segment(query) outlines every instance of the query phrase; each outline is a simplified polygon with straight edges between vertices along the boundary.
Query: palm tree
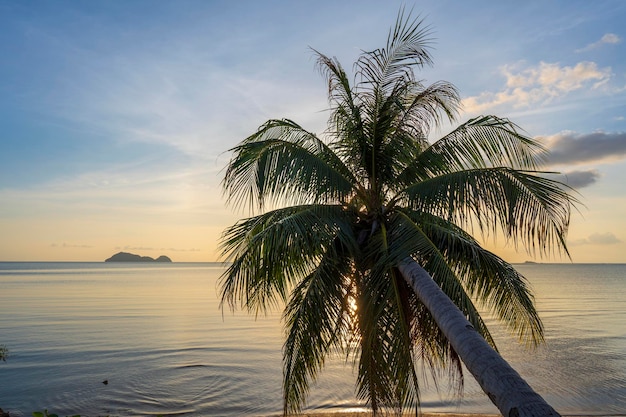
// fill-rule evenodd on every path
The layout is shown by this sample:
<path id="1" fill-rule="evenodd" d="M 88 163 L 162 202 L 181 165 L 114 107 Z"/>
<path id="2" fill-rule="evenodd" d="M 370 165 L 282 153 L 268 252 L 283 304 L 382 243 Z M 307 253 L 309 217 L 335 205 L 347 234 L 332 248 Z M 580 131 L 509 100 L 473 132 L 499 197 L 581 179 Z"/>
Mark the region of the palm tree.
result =
<path id="1" fill-rule="evenodd" d="M 258 213 L 227 228 L 222 238 L 223 256 L 231 262 L 221 279 L 222 304 L 258 313 L 285 303 L 286 340 L 283 349 L 283 374 L 284 414 L 301 411 L 310 386 L 329 355 L 342 354 L 355 362 L 357 397 L 367 400 L 375 413 L 419 409 L 420 363 L 438 377 L 442 372 L 462 387 L 462 360 L 505 416 L 538 412 L 547 415 L 558 415 L 504 362 L 503 369 L 491 335 L 477 309 L 482 306 L 502 320 L 523 341 L 533 345 L 543 341 L 543 328 L 525 278 L 508 263 L 482 246 L 472 233 L 484 236 L 499 233 L 535 254 L 567 253 L 565 241 L 571 207 L 576 201 L 559 182 L 547 178 L 538 170 L 546 150 L 507 119 L 487 115 L 464 122 L 437 141 L 429 141 L 430 133 L 445 122 L 455 122 L 461 100 L 455 87 L 443 80 L 427 86 L 415 77 L 414 69 L 431 64 L 429 30 L 422 22 L 401 11 L 384 48 L 362 53 L 355 64 L 353 83 L 338 61 L 314 50 L 318 66 L 328 83 L 330 114 L 328 129 L 321 137 L 286 119 L 269 120 L 234 149 L 222 183 L 230 204 L 258 209 Z M 439 314 L 442 306 L 452 307 L 452 322 Z M 521 382 L 510 391 L 501 386 Z M 515 387 L 524 386 L 519 399 Z"/>

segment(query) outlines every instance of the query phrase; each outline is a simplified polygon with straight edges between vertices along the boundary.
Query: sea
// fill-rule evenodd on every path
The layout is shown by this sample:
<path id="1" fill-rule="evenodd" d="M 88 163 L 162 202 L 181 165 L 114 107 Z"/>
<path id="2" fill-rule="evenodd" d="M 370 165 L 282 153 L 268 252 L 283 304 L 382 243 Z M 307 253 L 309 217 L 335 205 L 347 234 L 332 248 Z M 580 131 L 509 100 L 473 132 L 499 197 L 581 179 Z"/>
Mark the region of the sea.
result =
<path id="1" fill-rule="evenodd" d="M 280 310 L 258 315 L 220 307 L 218 279 L 226 268 L 219 263 L 130 263 L 0 262 L 0 343 L 10 350 L 5 362 L 0 361 L 0 408 L 14 416 L 32 416 L 32 412 L 46 409 L 61 416 L 260 416 L 275 416 L 281 414 L 281 352 L 284 337 Z M 488 319 L 502 355 L 561 415 L 626 415 L 626 264 L 532 264 L 515 265 L 534 289 L 536 304 L 545 325 L 545 343 L 533 350 L 524 347 L 493 319 Z M 342 356 L 330 359 L 312 388 L 304 411 L 314 412 L 367 411 L 367 405 L 356 398 L 353 363 Z M 463 395 L 459 398 L 445 382 L 436 385 L 425 372 L 421 388 L 421 411 L 443 413 L 499 413 L 468 373 L 465 378 Z"/>

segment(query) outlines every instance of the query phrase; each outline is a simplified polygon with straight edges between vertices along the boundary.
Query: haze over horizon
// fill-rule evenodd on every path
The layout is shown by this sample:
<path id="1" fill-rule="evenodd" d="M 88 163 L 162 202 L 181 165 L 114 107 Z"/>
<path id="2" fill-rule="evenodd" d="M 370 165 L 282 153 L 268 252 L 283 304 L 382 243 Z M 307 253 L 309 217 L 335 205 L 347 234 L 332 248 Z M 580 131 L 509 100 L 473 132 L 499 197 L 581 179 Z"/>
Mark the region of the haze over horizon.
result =
<path id="1" fill-rule="evenodd" d="M 0 126 L 0 261 L 102 261 L 120 250 L 153 257 L 166 255 L 175 262 L 219 260 L 218 242 L 223 229 L 250 213 L 227 206 L 219 185 L 232 148 L 269 118 L 289 118 L 319 135 L 325 130 L 328 106 L 324 78 L 317 72 L 310 47 L 338 59 L 348 71 L 361 51 L 382 47 L 402 5 L 423 18 L 433 31 L 434 66 L 417 74 L 429 84 L 442 79 L 457 85 L 465 104 L 459 122 L 483 113 L 509 118 L 552 151 L 545 169 L 564 173 L 563 180 L 580 192 L 581 210 L 573 213 L 568 241 L 572 262 L 626 263 L 626 28 L 626 2 L 616 0 L 501 3 L 437 1 L 318 1 L 314 3 L 279 1 L 151 1 L 59 2 L 0 1 L 0 94 Z M 487 247 L 509 261 L 570 262 L 566 256 L 538 259 L 490 237 L 485 240 Z"/>

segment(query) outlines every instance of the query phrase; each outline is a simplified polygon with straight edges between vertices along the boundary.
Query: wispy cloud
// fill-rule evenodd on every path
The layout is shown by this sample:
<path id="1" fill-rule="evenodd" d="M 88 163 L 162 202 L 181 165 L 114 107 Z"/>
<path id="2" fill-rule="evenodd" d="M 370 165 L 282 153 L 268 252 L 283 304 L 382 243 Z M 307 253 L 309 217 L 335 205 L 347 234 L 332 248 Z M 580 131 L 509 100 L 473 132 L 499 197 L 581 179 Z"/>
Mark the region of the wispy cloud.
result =
<path id="1" fill-rule="evenodd" d="M 53 243 L 49 246 L 57 248 L 78 249 L 89 249 L 93 248 L 93 246 L 84 244 L 69 244 L 64 242 L 61 244 Z"/>
<path id="2" fill-rule="evenodd" d="M 3 215 L 17 219 L 33 213 L 45 212 L 47 216 L 62 219 L 82 218 L 87 215 L 93 221 L 111 221 L 119 217 L 142 220 L 175 217 L 184 215 L 190 218 L 221 208 L 223 203 L 219 186 L 218 171 L 222 168 L 208 164 L 191 163 L 186 167 L 177 166 L 160 169 L 156 166 L 144 166 L 114 165 L 106 169 L 86 172 L 73 177 L 59 178 L 28 188 L 0 188 L 0 200 L 8 202 L 3 207 Z"/>
<path id="3" fill-rule="evenodd" d="M 611 67 L 599 68 L 596 63 L 584 61 L 572 66 L 562 66 L 557 63 L 540 62 L 537 66 L 520 69 L 521 64 L 502 66 L 501 73 L 506 79 L 505 87 L 500 92 L 484 92 L 477 96 L 467 98 L 463 100 L 463 110 L 469 113 L 479 113 L 506 105 L 515 108 L 522 108 L 549 102 L 556 98 L 564 96 L 574 91 L 584 89 L 596 89 L 607 83 L 612 77 Z"/>
<path id="4" fill-rule="evenodd" d="M 611 33 L 606 33 L 601 39 L 586 46 L 580 49 L 577 49 L 576 52 L 579 53 L 588 51 L 596 49 L 604 45 L 611 44 L 617 44 L 621 43 L 622 39 L 618 35 Z"/>
<path id="5" fill-rule="evenodd" d="M 202 250 L 195 248 L 176 248 L 170 247 L 166 248 L 162 247 L 159 248 L 155 247 L 133 246 L 119 246 L 114 249 L 117 250 L 121 250 L 125 251 L 129 250 L 136 251 L 161 251 L 184 252 L 198 252 Z"/>
<path id="6" fill-rule="evenodd" d="M 623 242 L 611 232 L 607 232 L 605 233 L 594 233 L 588 236 L 587 238 L 575 240 L 570 242 L 570 245 L 614 245 Z"/>
<path id="7" fill-rule="evenodd" d="M 86 138 L 97 136 L 112 144 L 131 142 L 165 145 L 181 153 L 199 158 L 211 158 L 225 151 L 247 136 L 269 117 L 287 117 L 302 121 L 301 115 L 307 117 L 326 107 L 322 84 L 307 61 L 302 61 L 303 65 L 284 70 L 286 57 L 268 54 L 258 45 L 262 36 L 251 36 L 251 32 L 220 28 L 218 33 L 227 41 L 219 41 L 208 35 L 208 28 L 187 29 L 196 35 L 191 38 L 185 30 L 153 38 L 142 36 L 131 30 L 125 35 L 115 32 L 110 34 L 111 38 L 95 46 L 53 28 L 41 28 L 30 34 L 39 51 L 54 51 L 54 55 L 38 51 L 37 59 L 56 69 L 42 73 L 37 82 L 20 85 L 23 90 L 19 105 L 37 106 L 39 112 L 52 115 L 54 122 L 79 131 Z M 311 76 L 301 81 L 299 71 L 305 71 Z M 316 123 L 315 128 L 324 128 L 324 124 Z M 302 52 L 306 53 L 306 44 L 302 44 Z"/>

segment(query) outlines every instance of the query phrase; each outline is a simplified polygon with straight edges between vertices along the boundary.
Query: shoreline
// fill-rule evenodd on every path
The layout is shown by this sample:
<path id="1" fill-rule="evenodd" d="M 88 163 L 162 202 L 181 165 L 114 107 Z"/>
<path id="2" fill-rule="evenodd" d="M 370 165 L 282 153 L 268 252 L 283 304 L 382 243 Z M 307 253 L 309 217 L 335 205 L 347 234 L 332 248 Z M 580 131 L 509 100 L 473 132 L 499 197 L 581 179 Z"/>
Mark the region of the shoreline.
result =
<path id="1" fill-rule="evenodd" d="M 300 414 L 301 417 L 372 417 L 372 411 L 323 411 L 305 411 Z M 501 414 L 483 413 L 464 413 L 456 411 L 457 412 L 420 412 L 419 417 L 501 417 Z M 406 412 L 401 415 L 404 416 L 415 416 L 415 412 Z M 280 417 L 283 415 L 274 415 L 270 417 Z M 292 415 L 291 417 L 296 417 L 296 415 Z"/>
<path id="2" fill-rule="evenodd" d="M 320 411 L 314 412 L 306 412 L 306 411 L 300 414 L 292 414 L 287 417 L 372 417 L 372 411 L 330 411 L 324 412 Z M 419 414 L 419 417 L 501 417 L 501 414 L 479 413 L 445 412 L 427 412 Z M 592 414 L 584 413 L 582 414 L 565 414 L 561 417 L 626 417 L 626 413 L 608 414 Z M 4 410 L 0 407 L 0 417 L 13 417 L 9 410 Z M 416 415 L 413 413 L 405 413 L 401 415 L 405 417 Z M 273 414 L 266 417 L 282 417 L 282 414 Z M 89 417 L 87 414 L 83 417 Z"/>
<path id="3" fill-rule="evenodd" d="M 294 417 L 298 416 L 305 417 L 372 417 L 372 412 L 358 411 L 353 412 L 345 411 L 340 411 L 334 412 L 330 411 L 328 412 L 304 412 L 298 415 L 290 415 L 290 417 Z M 501 417 L 501 414 L 479 413 L 447 412 L 424 412 L 419 414 L 419 417 Z M 626 417 L 626 413 L 605 414 L 601 413 L 597 414 L 581 413 L 583 414 L 562 414 L 561 417 Z M 405 413 L 401 416 L 415 416 L 415 413 Z M 268 417 L 281 417 L 283 414 L 276 414 Z"/>

